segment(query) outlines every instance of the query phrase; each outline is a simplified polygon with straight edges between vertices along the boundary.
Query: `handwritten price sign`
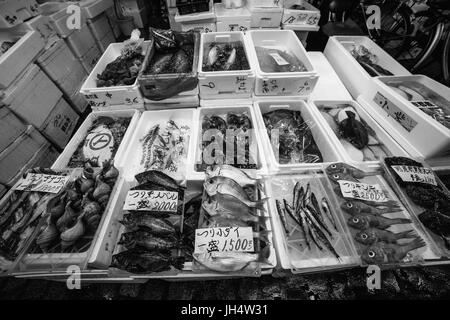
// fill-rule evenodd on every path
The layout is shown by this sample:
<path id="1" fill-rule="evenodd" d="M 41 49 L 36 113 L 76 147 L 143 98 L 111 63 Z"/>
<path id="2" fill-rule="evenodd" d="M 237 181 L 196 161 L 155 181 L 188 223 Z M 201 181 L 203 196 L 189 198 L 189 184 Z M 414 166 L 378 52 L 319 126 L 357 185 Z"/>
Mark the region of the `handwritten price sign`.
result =
<path id="1" fill-rule="evenodd" d="M 197 229 L 195 232 L 195 253 L 230 252 L 253 252 L 254 250 L 253 231 L 251 227 L 224 227 L 220 228 L 213 228 Z"/>
<path id="2" fill-rule="evenodd" d="M 343 180 L 339 180 L 338 182 L 340 186 L 341 191 L 344 198 L 350 198 L 358 200 L 377 202 L 387 202 L 388 200 L 381 187 L 377 184 L 372 185 L 350 181 Z"/>
<path id="3" fill-rule="evenodd" d="M 141 190 L 132 190 L 128 192 L 123 209 L 123 210 L 142 211 L 150 211 L 173 212 L 177 212 L 178 202 L 178 193 L 169 191 Z"/>
<path id="4" fill-rule="evenodd" d="M 437 184 L 433 170 L 421 167 L 413 166 L 398 165 L 391 167 L 400 177 L 404 182 L 416 182 L 434 185 L 437 186 Z"/>
<path id="5" fill-rule="evenodd" d="M 66 176 L 52 175 L 43 174 L 29 173 L 26 177 L 18 181 L 12 189 L 15 190 L 35 192 L 55 193 L 59 193 L 69 180 L 70 176 Z"/>

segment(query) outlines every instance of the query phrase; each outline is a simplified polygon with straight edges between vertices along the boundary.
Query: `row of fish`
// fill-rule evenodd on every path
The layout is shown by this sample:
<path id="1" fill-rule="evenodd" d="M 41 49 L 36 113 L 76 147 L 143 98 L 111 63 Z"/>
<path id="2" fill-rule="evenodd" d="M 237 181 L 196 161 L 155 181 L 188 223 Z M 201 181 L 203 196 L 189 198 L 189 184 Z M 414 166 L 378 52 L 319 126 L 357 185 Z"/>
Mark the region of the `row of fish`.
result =
<path id="1" fill-rule="evenodd" d="M 372 77 L 381 76 L 391 76 L 393 75 L 390 71 L 385 69 L 379 65 L 378 58 L 375 54 L 371 53 L 369 49 L 362 45 L 356 45 L 349 51 L 352 55 L 357 61 Z"/>
<path id="2" fill-rule="evenodd" d="M 246 70 L 250 69 L 249 62 L 242 42 L 238 41 L 233 42 L 224 43 L 212 43 L 207 47 L 205 49 L 203 55 L 203 62 L 202 71 L 221 71 L 242 70 Z"/>

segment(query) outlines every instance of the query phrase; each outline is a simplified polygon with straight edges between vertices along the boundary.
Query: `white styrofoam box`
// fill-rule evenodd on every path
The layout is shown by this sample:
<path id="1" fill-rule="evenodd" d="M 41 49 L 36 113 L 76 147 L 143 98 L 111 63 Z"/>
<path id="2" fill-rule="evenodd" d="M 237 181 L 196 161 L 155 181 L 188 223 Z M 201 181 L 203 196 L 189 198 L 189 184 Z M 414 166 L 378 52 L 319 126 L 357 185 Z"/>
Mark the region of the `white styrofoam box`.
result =
<path id="1" fill-rule="evenodd" d="M 122 158 L 130 142 L 131 137 L 136 128 L 140 116 L 140 112 L 136 110 L 117 110 L 115 111 L 97 111 L 89 114 L 73 136 L 61 154 L 55 162 L 52 167 L 53 170 L 61 170 L 66 169 L 72 156 L 79 146 L 85 139 L 89 130 L 92 126 L 95 120 L 101 117 L 132 118 L 120 145 L 117 150 L 114 159 L 114 166 L 120 170 L 124 168 L 121 166 Z"/>
<path id="2" fill-rule="evenodd" d="M 446 156 L 450 155 L 450 129 L 441 124 L 425 113 L 402 96 L 391 87 L 385 84 L 388 80 L 392 83 L 401 83 L 405 81 L 410 81 L 418 83 L 422 85 L 429 91 L 429 95 L 439 96 L 442 99 L 450 101 L 450 92 L 449 88 L 428 77 L 420 75 L 411 75 L 413 76 L 391 77 L 379 77 L 374 80 L 374 84 L 368 92 L 362 96 L 367 104 L 362 107 L 366 107 L 368 111 L 394 138 L 400 145 L 410 153 L 410 150 L 416 150 L 426 159 L 433 158 L 439 156 Z M 421 99 L 413 102 L 427 101 Z"/>
<path id="3" fill-rule="evenodd" d="M 175 16 L 174 18 L 177 23 L 192 23 L 204 20 L 215 20 L 216 18 L 214 7 L 213 6 L 211 11 L 210 11 L 195 13 L 191 14 L 181 15 L 176 12 Z"/>
<path id="4" fill-rule="evenodd" d="M 73 54 L 63 39 L 60 39 L 56 42 L 42 54 L 37 58 L 36 62 L 39 66 L 61 89 L 67 96 L 71 96 L 75 94 L 79 88 L 82 81 L 86 78 L 87 74 L 80 62 Z"/>
<path id="5" fill-rule="evenodd" d="M 170 109 L 193 108 L 198 108 L 200 101 L 198 95 L 178 95 L 172 98 L 159 101 L 154 101 L 144 98 L 144 106 L 145 110 L 165 110 Z"/>
<path id="6" fill-rule="evenodd" d="M 31 64 L 9 88 L 4 91 L 3 102 L 6 105 L 17 115 L 28 123 L 34 125 L 37 129 L 42 126 L 50 113 L 61 97 L 62 93 L 58 88 L 37 65 Z"/>
<path id="7" fill-rule="evenodd" d="M 168 8 L 168 17 L 171 31 L 172 30 L 177 31 L 181 31 L 181 24 L 177 22 L 176 23 L 175 17 L 178 13 L 178 11 L 176 7 L 174 8 Z"/>
<path id="8" fill-rule="evenodd" d="M 273 7 L 281 5 L 283 0 L 246 0 L 246 3 L 249 8 L 272 7 Z"/>
<path id="9" fill-rule="evenodd" d="M 133 85 L 127 86 L 105 87 L 98 88 L 96 82 L 97 78 L 97 74 L 101 74 L 109 63 L 110 63 L 120 56 L 124 43 L 112 43 L 103 54 L 94 68 L 82 86 L 81 91 L 89 102 L 92 107 L 107 107 L 113 105 L 130 105 L 128 106 L 137 105 L 143 107 L 144 101 L 138 85 L 138 81 L 137 78 Z M 152 41 L 144 41 L 143 46 L 143 54 L 145 54 L 152 44 Z"/>
<path id="10" fill-rule="evenodd" d="M 216 32 L 216 24 L 214 21 L 210 20 L 211 21 L 199 21 L 196 23 L 181 23 L 181 31 L 185 32 L 193 30 L 201 33 Z"/>
<path id="11" fill-rule="evenodd" d="M 0 152 L 4 150 L 8 146 L 19 136 L 27 129 L 27 126 L 18 118 L 6 107 L 0 107 Z"/>
<path id="12" fill-rule="evenodd" d="M 86 23 L 80 30 L 76 30 L 64 39 L 73 53 L 77 58 L 81 58 L 86 55 L 86 54 L 92 47 L 96 45 L 95 39 L 90 31 Z"/>
<path id="13" fill-rule="evenodd" d="M 214 4 L 214 8 L 216 15 L 216 27 L 218 32 L 233 31 L 246 31 L 250 29 L 251 25 L 251 14 L 248 9 L 244 7 L 233 9 L 226 9 L 223 4 Z"/>
<path id="14" fill-rule="evenodd" d="M 119 26 L 118 23 L 115 22 L 116 18 L 116 16 L 113 8 L 110 8 L 104 12 L 107 14 L 108 20 L 113 31 L 114 36 L 116 40 L 121 36 L 121 31 Z"/>
<path id="15" fill-rule="evenodd" d="M 323 163 L 337 162 L 343 160 L 343 155 L 330 138 L 330 134 L 319 125 L 320 121 L 316 112 L 312 111 L 310 106 L 304 101 L 300 100 L 291 100 L 289 97 L 277 98 L 271 101 L 266 99 L 262 100 L 255 100 L 254 105 L 255 111 L 261 131 L 261 135 L 262 143 L 267 160 L 269 171 L 273 172 L 294 171 L 292 170 L 322 168 L 322 163 L 308 163 L 286 164 L 280 164 L 275 155 L 267 130 L 264 123 L 263 116 L 265 113 L 280 109 L 284 109 L 296 111 L 300 111 L 302 119 L 308 123 L 314 140 L 322 155 Z"/>
<path id="16" fill-rule="evenodd" d="M 181 31 L 185 32 L 192 30 L 200 32 L 216 32 L 216 21 L 214 9 L 212 11 L 206 12 L 194 13 L 196 14 L 179 15 L 178 13 L 174 16 L 175 22 L 181 26 Z"/>
<path id="17" fill-rule="evenodd" d="M 96 65 L 102 55 L 102 53 L 99 48 L 97 44 L 95 44 L 95 45 L 91 47 L 85 55 L 81 58 L 79 60 L 87 73 L 88 74 L 90 74 Z"/>
<path id="18" fill-rule="evenodd" d="M 354 108 L 357 113 L 360 117 L 375 134 L 375 138 L 384 146 L 385 151 L 390 152 L 385 156 L 399 156 L 408 157 L 409 155 L 371 116 L 367 111 L 356 102 L 352 100 L 347 101 L 310 101 L 312 112 L 316 113 L 319 120 L 320 120 L 318 124 L 327 132 L 334 146 L 339 149 L 340 153 L 344 155 L 344 160 L 347 162 L 358 162 L 358 159 L 354 159 L 345 149 L 340 142 L 338 138 L 331 128 L 328 123 L 320 113 L 321 109 L 318 106 L 337 107 L 337 105 L 349 105 Z M 380 164 L 378 163 L 384 159 L 380 159 L 372 161 L 364 161 L 372 165 Z"/>
<path id="19" fill-rule="evenodd" d="M 148 134 L 150 129 L 155 125 L 159 125 L 162 130 L 166 125 L 169 120 L 174 121 L 177 125 L 189 127 L 189 140 L 187 153 L 184 160 L 186 166 L 179 166 L 177 171 L 170 172 L 170 176 L 177 180 L 183 180 L 186 178 L 187 166 L 193 164 L 194 146 L 194 133 L 197 128 L 196 115 L 197 109 L 185 109 L 150 111 L 144 111 L 141 116 L 132 136 L 127 143 L 126 147 L 123 151 L 123 155 L 120 161 L 116 164 L 123 169 L 123 177 L 130 181 L 135 181 L 135 175 L 144 171 L 144 166 L 140 164 L 142 156 L 142 138 Z"/>
<path id="20" fill-rule="evenodd" d="M 128 17 L 132 17 L 137 28 L 143 28 L 147 25 L 148 19 L 147 12 L 144 7 L 144 9 L 138 10 L 134 10 L 130 11 L 125 14 L 124 15 Z"/>
<path id="21" fill-rule="evenodd" d="M 141 10 L 145 8 L 145 0 L 120 0 L 120 5 L 122 9 L 125 14 L 128 12 L 137 11 Z"/>
<path id="22" fill-rule="evenodd" d="M 39 7 L 35 0 L 0 0 L 0 28 L 10 28 L 20 24 L 24 21 L 37 15 L 40 13 Z"/>
<path id="23" fill-rule="evenodd" d="M 251 14 L 251 27 L 254 28 L 256 27 L 261 28 L 275 28 L 280 27 L 283 12 L 283 8 L 280 6 L 256 7 L 251 8 L 249 5 L 248 9 Z"/>
<path id="24" fill-rule="evenodd" d="M 334 36 L 329 38 L 324 53 L 328 60 L 335 70 L 338 75 L 354 98 L 370 90 L 373 86 L 373 82 L 374 78 L 368 74 L 362 66 L 355 59 L 350 52 L 353 47 L 362 45 L 367 48 L 370 52 L 378 57 L 378 64 L 382 67 L 388 70 L 395 76 L 407 76 L 412 74 L 407 70 L 373 41 L 367 37 L 363 36 Z"/>
<path id="25" fill-rule="evenodd" d="M 96 17 L 110 8 L 114 6 L 114 4 L 113 0 L 83 0 L 79 1 L 79 5 L 80 5 L 85 14 L 86 18 L 91 19 Z"/>
<path id="26" fill-rule="evenodd" d="M 284 0 L 284 8 L 282 20 L 282 24 L 303 25 L 318 25 L 320 18 L 320 11 L 305 0 Z M 291 9 L 295 5 L 305 8 L 303 10 Z"/>
<path id="27" fill-rule="evenodd" d="M 87 22 L 89 28 L 96 41 L 98 42 L 102 39 L 107 35 L 113 32 L 110 25 L 107 17 L 106 14 L 101 14 L 96 17 L 92 19 L 88 19 Z"/>
<path id="28" fill-rule="evenodd" d="M 0 89 L 7 88 L 16 78 L 34 59 L 43 48 L 44 48 L 45 44 L 37 31 L 29 31 L 24 34 L 18 34 L 14 35 L 9 32 L 4 30 L 0 30 L 0 42 L 7 41 L 12 41 L 17 42 L 0 57 Z"/>
<path id="29" fill-rule="evenodd" d="M 42 146 L 49 145 L 48 141 L 31 125 L 27 127 L 26 131 L 19 136 L 16 140 L 0 153 L 0 183 L 8 185 L 9 181 L 14 177 Z"/>
<path id="30" fill-rule="evenodd" d="M 309 34 L 309 32 L 315 32 L 319 31 L 320 27 L 319 26 L 311 25 L 298 25 L 282 24 L 282 29 L 287 30 L 293 30 L 304 46 L 306 48 L 307 39 Z"/>
<path id="31" fill-rule="evenodd" d="M 72 105 L 75 111 L 76 111 L 81 114 L 85 111 L 88 105 L 88 103 L 86 99 L 83 94 L 78 91 L 77 93 L 72 96 L 68 98 Z M 77 88 L 80 89 L 81 85 Z"/>
<path id="32" fill-rule="evenodd" d="M 228 98 L 232 99 L 245 98 L 249 98 L 253 92 L 255 75 L 251 67 L 251 56 L 247 42 L 242 32 L 218 32 L 214 33 L 205 33 L 201 34 L 198 75 L 200 94 L 200 99 Z M 248 61 L 251 69 L 245 70 L 223 71 L 214 72 L 212 71 L 203 71 L 204 50 L 208 50 L 210 44 L 214 42 L 221 43 L 239 42 L 238 41 L 242 43 Z"/>
<path id="33" fill-rule="evenodd" d="M 75 112 L 62 96 L 61 98 L 51 112 L 43 125 L 39 130 L 48 140 L 61 149 L 64 149 L 67 143 L 71 137 L 79 119 L 77 112 Z"/>
<path id="34" fill-rule="evenodd" d="M 53 27 L 58 34 L 60 36 L 64 38 L 68 36 L 77 29 L 69 28 L 68 21 L 74 22 L 75 25 L 77 22 L 80 22 L 80 26 L 84 26 L 86 23 L 86 16 L 84 11 L 80 9 L 79 21 L 76 18 L 78 17 L 73 16 L 74 12 L 68 9 L 68 5 L 77 5 L 76 2 L 46 2 L 42 4 L 41 3 L 40 7 L 42 14 L 48 16 Z"/>
<path id="35" fill-rule="evenodd" d="M 23 23 L 29 28 L 29 29 L 37 31 L 40 35 L 43 38 L 44 42 L 48 42 L 51 38 L 56 36 L 57 34 L 56 30 L 54 29 L 52 25 L 49 17 L 44 15 L 39 15 Z"/>
<path id="36" fill-rule="evenodd" d="M 251 55 L 251 67 L 256 72 L 255 89 L 255 95 L 260 96 L 303 96 L 306 98 L 312 93 L 319 78 L 310 61 L 305 49 L 293 31 L 289 30 L 253 30 L 246 33 L 246 37 Z M 255 47 L 261 47 L 283 51 L 287 51 L 303 63 L 307 71 L 303 72 L 262 72 Z"/>
<path id="37" fill-rule="evenodd" d="M 308 52 L 308 56 L 314 69 L 318 73 L 319 79 L 314 89 L 309 98 L 311 100 L 339 100 L 343 101 L 348 100 L 353 100 L 352 97 L 322 52 Z"/>

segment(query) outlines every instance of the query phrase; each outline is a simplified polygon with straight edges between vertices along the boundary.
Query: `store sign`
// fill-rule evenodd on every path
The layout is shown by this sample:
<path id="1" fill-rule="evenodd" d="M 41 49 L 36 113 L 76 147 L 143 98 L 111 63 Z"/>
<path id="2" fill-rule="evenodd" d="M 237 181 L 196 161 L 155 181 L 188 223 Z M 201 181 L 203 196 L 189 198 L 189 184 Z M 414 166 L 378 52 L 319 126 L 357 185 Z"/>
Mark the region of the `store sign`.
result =
<path id="1" fill-rule="evenodd" d="M 25 178 L 20 179 L 13 187 L 13 190 L 34 192 L 59 193 L 69 180 L 71 176 L 50 175 L 46 174 L 28 173 Z"/>
<path id="2" fill-rule="evenodd" d="M 349 198 L 357 200 L 376 202 L 387 202 L 388 200 L 386 196 L 381 188 L 379 184 L 370 185 L 370 184 L 356 182 L 352 181 L 340 180 L 338 181 L 340 188 L 341 192 L 344 198 Z"/>
<path id="3" fill-rule="evenodd" d="M 405 113 L 398 107 L 390 101 L 383 95 L 379 92 L 377 92 L 374 98 L 374 102 L 385 111 L 388 117 L 391 117 L 397 122 L 405 129 L 410 132 L 416 127 L 417 123 L 415 120 L 410 117 Z"/>
<path id="4" fill-rule="evenodd" d="M 127 195 L 123 208 L 123 210 L 140 211 L 149 211 L 170 212 L 177 213 L 178 205 L 178 192 L 174 192 L 161 190 L 130 190 Z"/>
<path id="5" fill-rule="evenodd" d="M 83 148 L 83 154 L 85 158 L 97 163 L 100 165 L 105 161 L 109 161 L 112 157 L 112 151 L 114 148 L 114 139 L 111 130 L 104 126 L 99 126 L 89 133 L 86 137 L 85 142 Z"/>
<path id="6" fill-rule="evenodd" d="M 211 228 L 197 229 L 195 232 L 195 253 L 230 252 L 253 252 L 254 250 L 253 231 L 251 227 L 222 227 L 218 228 Z"/>
<path id="7" fill-rule="evenodd" d="M 435 176 L 432 170 L 427 168 L 414 166 L 396 165 L 391 167 L 399 176 L 404 182 L 416 182 L 434 185 L 437 186 L 437 182 L 436 181 Z"/>

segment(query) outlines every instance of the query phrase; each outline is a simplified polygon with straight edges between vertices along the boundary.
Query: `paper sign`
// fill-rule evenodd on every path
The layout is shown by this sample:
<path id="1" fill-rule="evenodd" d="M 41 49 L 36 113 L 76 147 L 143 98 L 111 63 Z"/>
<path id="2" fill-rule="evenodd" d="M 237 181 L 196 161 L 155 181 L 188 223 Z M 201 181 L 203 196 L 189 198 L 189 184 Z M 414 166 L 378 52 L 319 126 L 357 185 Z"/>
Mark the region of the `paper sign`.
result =
<path id="1" fill-rule="evenodd" d="M 177 212 L 178 204 L 178 193 L 170 191 L 146 190 L 129 190 L 124 205 L 123 210 L 142 211 L 149 211 L 172 212 Z"/>
<path id="2" fill-rule="evenodd" d="M 374 102 L 386 112 L 388 117 L 391 117 L 397 122 L 406 130 L 410 132 L 417 126 L 417 122 L 404 112 L 397 106 L 390 101 L 384 96 L 379 92 L 377 92 L 374 98 Z"/>
<path id="3" fill-rule="evenodd" d="M 343 180 L 339 180 L 338 182 L 340 186 L 341 191 L 344 198 L 350 198 L 358 200 L 377 202 L 387 202 L 388 200 L 386 196 L 381 188 L 378 184 L 371 185 L 363 183 L 356 182 Z"/>
<path id="4" fill-rule="evenodd" d="M 422 100 L 424 101 L 411 101 L 411 104 L 419 108 L 420 109 L 441 109 L 431 101 L 427 100 Z"/>
<path id="5" fill-rule="evenodd" d="M 112 151 L 114 147 L 114 138 L 111 131 L 105 126 L 99 126 L 92 131 L 86 136 L 83 148 L 83 154 L 85 158 L 97 163 L 99 166 L 105 161 L 109 161 L 112 157 Z"/>
<path id="6" fill-rule="evenodd" d="M 270 54 L 277 64 L 282 66 L 285 65 L 289 65 L 289 62 L 288 62 L 277 53 L 270 53 Z"/>
<path id="7" fill-rule="evenodd" d="M 254 250 L 253 231 L 251 227 L 223 227 L 219 228 L 213 228 L 197 229 L 195 232 L 195 253 L 230 252 L 253 252 Z"/>
<path id="8" fill-rule="evenodd" d="M 69 180 L 71 176 L 50 175 L 46 174 L 28 173 L 26 177 L 21 179 L 16 183 L 12 189 L 15 190 L 35 192 L 55 193 L 59 193 Z"/>
<path id="9" fill-rule="evenodd" d="M 417 182 L 429 184 L 437 186 L 437 182 L 436 181 L 435 176 L 432 170 L 427 168 L 414 166 L 399 165 L 395 166 L 390 166 L 400 177 L 404 182 Z"/>

